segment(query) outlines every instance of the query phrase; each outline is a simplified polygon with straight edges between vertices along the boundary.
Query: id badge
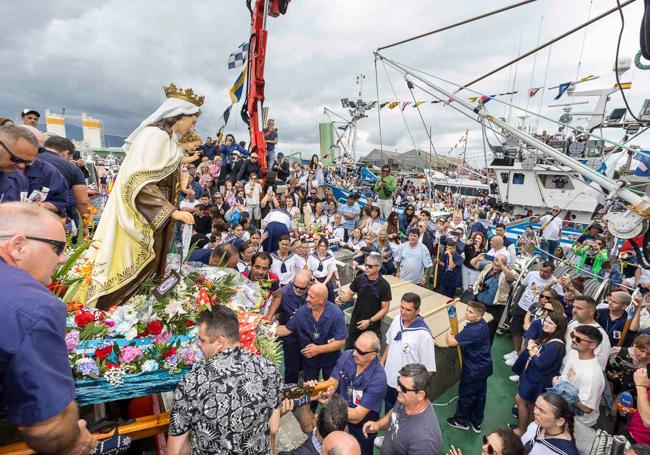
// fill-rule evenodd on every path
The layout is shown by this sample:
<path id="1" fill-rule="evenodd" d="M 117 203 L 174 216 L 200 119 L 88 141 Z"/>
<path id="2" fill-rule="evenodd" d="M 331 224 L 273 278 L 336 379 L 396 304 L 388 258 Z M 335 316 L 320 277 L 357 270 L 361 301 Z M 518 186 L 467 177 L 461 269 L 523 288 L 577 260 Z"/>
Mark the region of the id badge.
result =
<path id="1" fill-rule="evenodd" d="M 361 405 L 361 400 L 363 396 L 363 391 L 359 390 L 353 389 L 352 394 L 352 400 L 353 404 L 358 405 L 356 406 Z"/>
<path id="2" fill-rule="evenodd" d="M 616 339 L 620 339 L 622 334 L 621 331 L 614 330 L 612 333 L 613 338 Z"/>

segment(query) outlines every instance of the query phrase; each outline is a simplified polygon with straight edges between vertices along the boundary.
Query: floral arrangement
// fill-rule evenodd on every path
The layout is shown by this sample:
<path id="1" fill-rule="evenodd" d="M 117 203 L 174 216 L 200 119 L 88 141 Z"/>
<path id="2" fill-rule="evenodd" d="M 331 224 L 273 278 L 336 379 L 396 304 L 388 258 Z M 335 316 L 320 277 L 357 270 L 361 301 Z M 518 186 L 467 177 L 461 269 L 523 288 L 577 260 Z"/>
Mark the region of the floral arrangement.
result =
<path id="1" fill-rule="evenodd" d="M 238 313 L 240 322 L 240 337 L 243 348 L 264 356 L 277 363 L 281 360 L 280 347 L 269 324 L 259 312 L 263 304 L 266 293 L 260 285 L 249 281 L 233 270 L 183 265 L 180 269 L 181 280 L 167 295 L 157 300 L 151 293 L 154 283 L 143 283 L 140 292 L 124 304 L 104 311 L 67 301 L 68 310 L 66 342 L 73 374 L 78 379 L 104 379 L 113 385 L 121 384 L 126 376 L 165 370 L 172 374 L 178 374 L 202 360 L 202 354 L 197 344 L 198 333 L 197 320 L 200 313 L 216 304 L 224 304 Z M 63 266 L 56 274 L 58 285 L 50 288 L 65 300 L 71 287 L 92 279 L 92 267 L 78 261 L 69 267 Z"/>

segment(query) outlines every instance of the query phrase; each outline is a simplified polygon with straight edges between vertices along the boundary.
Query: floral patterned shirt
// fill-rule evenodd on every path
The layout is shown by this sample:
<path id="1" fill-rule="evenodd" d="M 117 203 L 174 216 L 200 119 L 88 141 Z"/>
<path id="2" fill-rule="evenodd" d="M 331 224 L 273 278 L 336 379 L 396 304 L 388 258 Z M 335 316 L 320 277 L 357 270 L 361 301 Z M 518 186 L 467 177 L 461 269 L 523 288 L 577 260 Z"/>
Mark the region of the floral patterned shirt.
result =
<path id="1" fill-rule="evenodd" d="M 169 429 L 169 435 L 179 436 L 191 431 L 192 454 L 270 454 L 269 421 L 272 412 L 281 405 L 282 378 L 274 364 L 261 356 L 249 352 L 240 347 L 236 347 L 222 351 L 209 360 L 201 363 L 183 378 L 174 392 L 174 402 Z"/>

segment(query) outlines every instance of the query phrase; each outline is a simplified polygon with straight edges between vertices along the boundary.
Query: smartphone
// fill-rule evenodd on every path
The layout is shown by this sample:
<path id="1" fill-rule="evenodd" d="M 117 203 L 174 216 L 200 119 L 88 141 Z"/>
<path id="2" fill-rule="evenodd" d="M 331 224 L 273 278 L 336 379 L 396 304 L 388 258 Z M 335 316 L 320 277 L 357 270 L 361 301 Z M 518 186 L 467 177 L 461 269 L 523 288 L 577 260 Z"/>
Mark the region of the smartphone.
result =
<path id="1" fill-rule="evenodd" d="M 489 261 L 494 261 L 495 257 L 496 256 L 490 255 L 485 255 L 485 259 Z"/>

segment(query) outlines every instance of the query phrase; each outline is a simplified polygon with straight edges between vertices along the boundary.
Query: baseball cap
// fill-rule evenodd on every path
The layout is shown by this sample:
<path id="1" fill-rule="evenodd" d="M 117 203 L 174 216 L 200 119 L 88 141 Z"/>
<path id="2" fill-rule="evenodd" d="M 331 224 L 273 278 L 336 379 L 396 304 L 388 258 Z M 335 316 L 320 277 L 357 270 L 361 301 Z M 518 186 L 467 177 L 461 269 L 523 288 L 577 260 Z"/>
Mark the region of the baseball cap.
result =
<path id="1" fill-rule="evenodd" d="M 241 156 L 241 153 L 237 150 L 235 150 L 231 153 L 234 155 Z"/>
<path id="2" fill-rule="evenodd" d="M 21 117 L 23 117 L 28 114 L 31 113 L 35 114 L 36 116 L 40 118 L 40 113 L 34 109 L 30 108 L 26 108 L 21 111 Z"/>
<path id="3" fill-rule="evenodd" d="M 277 157 L 280 158 L 280 157 L 284 157 L 284 153 L 283 152 L 279 152 L 278 154 L 277 152 Z"/>

